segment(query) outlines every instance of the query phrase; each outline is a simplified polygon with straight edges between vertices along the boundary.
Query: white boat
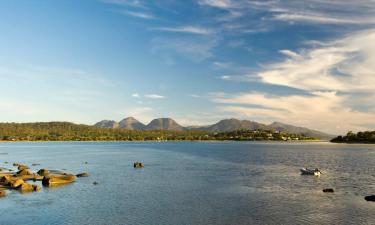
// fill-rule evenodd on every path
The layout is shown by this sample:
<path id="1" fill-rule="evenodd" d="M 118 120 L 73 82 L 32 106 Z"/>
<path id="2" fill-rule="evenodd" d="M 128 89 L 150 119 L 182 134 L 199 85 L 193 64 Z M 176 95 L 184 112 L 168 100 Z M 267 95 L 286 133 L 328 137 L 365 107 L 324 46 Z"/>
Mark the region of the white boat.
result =
<path id="1" fill-rule="evenodd" d="M 301 175 L 310 175 L 319 176 L 321 175 L 321 171 L 318 169 L 317 168 L 313 170 L 314 169 L 302 168 L 299 170 L 301 171 Z"/>

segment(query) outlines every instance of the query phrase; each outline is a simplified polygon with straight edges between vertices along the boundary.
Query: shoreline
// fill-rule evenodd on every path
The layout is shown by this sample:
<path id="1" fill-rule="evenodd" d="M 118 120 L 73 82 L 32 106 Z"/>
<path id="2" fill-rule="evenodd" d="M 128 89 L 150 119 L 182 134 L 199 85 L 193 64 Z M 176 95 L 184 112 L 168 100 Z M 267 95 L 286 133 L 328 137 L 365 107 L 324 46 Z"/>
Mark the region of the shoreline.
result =
<path id="1" fill-rule="evenodd" d="M 95 141 L 91 140 L 85 141 L 70 140 L 66 141 L 62 140 L 57 141 L 53 140 L 43 141 L 28 141 L 24 140 L 16 141 L 6 141 L 0 140 L 0 143 L 34 143 L 55 142 L 62 142 L 60 143 L 69 142 L 77 142 L 88 143 L 93 142 L 91 143 L 117 142 L 122 143 L 120 142 L 127 143 L 137 143 L 141 142 L 154 143 L 177 142 L 216 142 L 220 143 L 227 142 L 237 142 L 242 143 L 240 142 L 263 143 L 333 143 L 328 140 L 309 140 L 289 141 L 282 141 L 274 140 L 276 141 L 268 140 L 245 140 L 241 141 L 235 140 L 167 140 L 163 141 L 147 140 L 134 140 L 136 141 L 121 140 Z"/>

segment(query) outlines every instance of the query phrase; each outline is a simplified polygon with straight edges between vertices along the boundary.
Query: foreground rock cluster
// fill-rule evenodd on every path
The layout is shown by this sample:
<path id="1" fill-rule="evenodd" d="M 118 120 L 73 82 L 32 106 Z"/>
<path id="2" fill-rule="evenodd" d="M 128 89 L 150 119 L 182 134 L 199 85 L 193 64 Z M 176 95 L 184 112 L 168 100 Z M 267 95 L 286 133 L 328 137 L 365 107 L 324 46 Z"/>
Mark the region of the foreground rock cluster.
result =
<path id="1" fill-rule="evenodd" d="M 11 169 L 2 169 L 0 172 L 0 197 L 4 197 L 8 194 L 6 190 L 17 190 L 22 193 L 35 192 L 40 190 L 41 188 L 38 184 L 32 183 L 27 183 L 30 181 L 42 181 L 42 185 L 46 187 L 58 186 L 71 183 L 75 181 L 77 177 L 86 177 L 90 175 L 87 173 L 82 173 L 75 175 L 68 173 L 53 170 L 49 171 L 49 170 L 45 168 L 41 169 L 36 173 L 30 170 L 29 166 L 22 164 L 14 163 L 13 166 L 18 168 L 16 173 Z"/>

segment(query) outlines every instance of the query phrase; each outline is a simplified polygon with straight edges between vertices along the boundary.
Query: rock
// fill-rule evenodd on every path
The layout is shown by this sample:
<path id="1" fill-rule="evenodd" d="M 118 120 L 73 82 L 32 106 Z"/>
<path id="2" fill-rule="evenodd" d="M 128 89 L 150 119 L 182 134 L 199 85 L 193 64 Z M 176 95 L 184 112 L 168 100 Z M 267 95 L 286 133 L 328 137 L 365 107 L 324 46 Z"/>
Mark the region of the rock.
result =
<path id="1" fill-rule="evenodd" d="M 24 183 L 19 186 L 19 191 L 26 193 L 26 192 L 30 192 L 34 191 L 34 189 L 33 185 L 26 183 Z"/>
<path id="2" fill-rule="evenodd" d="M 48 169 L 45 168 L 41 169 L 36 173 L 42 176 L 45 176 L 49 174 L 49 173 Z"/>
<path id="3" fill-rule="evenodd" d="M 329 193 L 333 193 L 334 191 L 334 189 L 332 188 L 327 188 L 322 190 L 324 191 L 322 192 Z"/>
<path id="4" fill-rule="evenodd" d="M 41 187 L 38 185 L 32 185 L 34 190 L 35 192 L 36 190 L 36 192 L 41 190 Z"/>
<path id="5" fill-rule="evenodd" d="M 93 182 L 93 185 L 98 185 L 98 182 L 94 181 L 96 182 Z"/>
<path id="6" fill-rule="evenodd" d="M 0 198 L 5 197 L 7 195 L 6 191 L 2 190 L 0 190 Z"/>
<path id="7" fill-rule="evenodd" d="M 41 164 L 35 163 L 33 163 L 32 166 L 39 166 Z"/>
<path id="8" fill-rule="evenodd" d="M 19 176 L 28 175 L 32 175 L 33 173 L 27 169 L 21 169 L 23 170 L 19 170 L 16 175 Z"/>
<path id="9" fill-rule="evenodd" d="M 136 162 L 133 164 L 134 168 L 143 168 L 144 167 L 143 163 L 137 162 Z"/>
<path id="10" fill-rule="evenodd" d="M 13 163 L 13 166 L 17 167 L 21 164 L 18 163 Z"/>
<path id="11" fill-rule="evenodd" d="M 11 187 L 13 188 L 17 188 L 23 184 L 24 183 L 25 183 L 23 179 L 14 179 L 16 180 L 12 180 L 9 182 Z"/>
<path id="12" fill-rule="evenodd" d="M 6 162 L 5 160 L 4 164 L 8 164 L 7 160 Z"/>
<path id="13" fill-rule="evenodd" d="M 88 164 L 87 160 L 84 164 Z"/>
<path id="14" fill-rule="evenodd" d="M 18 166 L 18 170 L 25 170 L 30 168 L 26 165 L 21 164 L 19 165 Z"/>
<path id="15" fill-rule="evenodd" d="M 71 174 L 49 174 L 49 175 L 44 177 L 42 181 L 42 184 L 45 186 L 55 186 L 64 184 L 68 184 L 74 182 L 76 178 L 76 176 Z"/>
<path id="16" fill-rule="evenodd" d="M 31 180 L 35 181 L 39 180 L 41 181 L 44 177 L 45 176 L 41 176 L 37 174 L 32 174 L 28 175 L 24 175 L 20 176 L 18 175 L 17 177 L 21 178 L 26 181 L 27 180 Z"/>
<path id="17" fill-rule="evenodd" d="M 79 177 L 87 177 L 90 175 L 88 173 L 84 172 L 85 173 L 80 173 L 75 176 Z"/>
<path id="18" fill-rule="evenodd" d="M 371 196 L 366 196 L 363 198 L 367 201 L 373 201 L 374 203 L 375 199 L 375 195 L 369 195 Z"/>
<path id="19" fill-rule="evenodd" d="M 1 179 L 0 177 L 0 183 L 8 184 L 11 180 L 12 175 L 6 174 L 0 174 Z"/>

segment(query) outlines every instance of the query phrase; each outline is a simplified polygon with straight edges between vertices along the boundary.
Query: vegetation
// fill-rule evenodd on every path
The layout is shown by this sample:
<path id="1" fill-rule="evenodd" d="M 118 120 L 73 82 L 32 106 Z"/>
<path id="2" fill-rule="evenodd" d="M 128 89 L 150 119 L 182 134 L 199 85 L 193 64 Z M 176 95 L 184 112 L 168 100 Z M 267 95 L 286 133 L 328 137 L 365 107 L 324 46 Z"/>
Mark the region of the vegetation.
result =
<path id="1" fill-rule="evenodd" d="M 238 141 L 261 140 L 309 140 L 314 139 L 302 135 L 290 134 L 282 132 L 263 130 L 241 130 L 229 132 L 216 132 L 216 133 L 204 131 L 168 131 L 164 130 L 144 131 L 105 128 L 101 128 L 85 125 L 79 125 L 67 122 L 48 122 L 46 123 L 0 123 L 0 141 L 174 141 L 209 140 L 234 140 Z"/>
<path id="2" fill-rule="evenodd" d="M 375 131 L 369 131 L 354 133 L 351 131 L 350 131 L 344 136 L 339 136 L 331 140 L 331 142 L 340 143 L 375 143 Z"/>

